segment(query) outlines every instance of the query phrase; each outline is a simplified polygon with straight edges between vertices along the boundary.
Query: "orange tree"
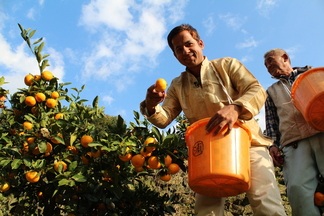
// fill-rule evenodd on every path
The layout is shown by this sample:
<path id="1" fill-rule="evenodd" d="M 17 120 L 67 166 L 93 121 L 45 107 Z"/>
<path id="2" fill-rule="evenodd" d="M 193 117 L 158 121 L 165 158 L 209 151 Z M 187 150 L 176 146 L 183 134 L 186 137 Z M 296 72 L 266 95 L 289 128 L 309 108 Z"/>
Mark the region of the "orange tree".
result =
<path id="1" fill-rule="evenodd" d="M 150 182 L 146 180 L 148 176 L 158 176 L 165 181 L 169 180 L 176 171 L 178 165 L 185 172 L 184 161 L 187 155 L 182 132 L 176 129 L 171 129 L 165 133 L 150 125 L 147 120 L 141 121 L 139 113 L 134 111 L 135 122 L 127 126 L 121 116 L 116 117 L 113 122 L 104 113 L 104 108 L 98 106 L 98 96 L 94 99 L 91 106 L 84 106 L 85 99 L 81 99 L 80 95 L 83 89 L 72 88 L 72 94 L 65 86 L 71 83 L 59 83 L 57 78 L 49 71 L 45 70 L 49 64 L 47 59 L 49 55 L 41 55 L 44 44 L 41 38 L 32 43 L 31 39 L 36 30 L 24 29 L 20 24 L 21 35 L 35 56 L 40 70 L 38 74 L 27 74 L 24 80 L 27 88 L 20 89 L 10 97 L 11 108 L 2 110 L 0 117 L 0 197 L 14 197 L 10 207 L 11 215 L 39 215 L 43 214 L 62 215 L 164 215 L 175 211 L 172 206 L 179 201 L 178 197 L 162 194 L 150 186 Z M 138 167 L 133 165 L 135 155 L 142 155 L 145 161 Z M 153 156 L 160 165 L 151 168 L 148 163 Z M 103 119 L 107 119 L 111 123 L 106 125 Z M 168 168 L 171 163 L 176 164 L 172 166 L 172 172 Z M 154 142 L 144 142 L 153 138 Z M 64 99 L 68 105 L 63 105 Z M 128 159 L 122 158 L 128 154 Z"/>

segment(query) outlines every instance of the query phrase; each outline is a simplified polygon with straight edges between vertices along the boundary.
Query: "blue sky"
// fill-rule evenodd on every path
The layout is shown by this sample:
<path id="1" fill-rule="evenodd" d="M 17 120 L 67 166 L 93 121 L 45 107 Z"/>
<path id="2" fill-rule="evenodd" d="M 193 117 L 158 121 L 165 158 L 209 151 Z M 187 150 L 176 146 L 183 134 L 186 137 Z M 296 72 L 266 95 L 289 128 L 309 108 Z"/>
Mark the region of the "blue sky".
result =
<path id="1" fill-rule="evenodd" d="M 19 88 L 24 88 L 23 77 L 29 73 L 34 74 L 39 73 L 36 60 L 21 37 L 17 22 L 25 28 L 36 29 L 35 40 L 43 36 L 46 44 L 42 54 L 50 54 L 49 61 L 51 65 L 48 69 L 63 82 L 72 82 L 68 88 L 86 86 L 80 97 L 89 100 L 90 105 L 97 94 L 100 100 L 99 105 L 105 107 L 105 113 L 111 115 L 120 115 L 128 122 L 133 120 L 133 110 L 139 111 L 139 103 L 144 99 L 147 88 L 159 78 L 164 78 L 169 83 L 185 69 L 177 62 L 167 45 L 166 36 L 173 27 L 183 23 L 189 23 L 197 29 L 205 44 L 204 54 L 210 59 L 228 56 L 239 59 L 259 80 L 265 89 L 276 80 L 271 79 L 263 64 L 263 54 L 271 48 L 283 48 L 290 54 L 293 66 L 311 65 L 315 67 L 323 67 L 324 35 L 324 0 L 251 0 L 247 1 L 237 0 L 142 0 L 26 0 L 22 1 L 0 0 L 0 76 L 4 76 L 9 83 L 2 86 L 13 93 Z M 263 109 L 258 117 L 262 128 L 264 128 Z"/>

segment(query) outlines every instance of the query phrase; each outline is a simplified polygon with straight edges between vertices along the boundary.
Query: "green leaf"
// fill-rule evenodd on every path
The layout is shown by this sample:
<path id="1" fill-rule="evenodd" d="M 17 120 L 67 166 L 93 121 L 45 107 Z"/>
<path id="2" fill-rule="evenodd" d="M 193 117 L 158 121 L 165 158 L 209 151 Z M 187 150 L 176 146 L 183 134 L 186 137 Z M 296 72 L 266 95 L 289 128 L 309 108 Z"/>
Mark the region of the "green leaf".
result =
<path id="1" fill-rule="evenodd" d="M 69 170 L 72 171 L 77 168 L 78 164 L 78 162 L 76 161 L 74 161 L 70 163 L 68 167 Z"/>
<path id="2" fill-rule="evenodd" d="M 93 101 L 92 105 L 93 107 L 97 107 L 98 106 L 98 102 L 99 98 L 100 97 L 96 96 Z"/>
<path id="3" fill-rule="evenodd" d="M 45 153 L 47 149 L 47 144 L 44 140 L 42 143 L 41 141 L 38 145 L 40 153 Z"/>
<path id="4" fill-rule="evenodd" d="M 40 52 L 36 52 L 36 57 L 39 64 L 42 60 L 42 56 Z"/>
<path id="5" fill-rule="evenodd" d="M 70 179 L 62 179 L 58 182 L 58 186 L 64 186 L 65 185 L 70 186 L 74 186 L 75 184 L 74 180 Z"/>
<path id="6" fill-rule="evenodd" d="M 36 31 L 37 30 L 34 30 L 29 33 L 29 38 L 32 38 Z"/>
<path id="7" fill-rule="evenodd" d="M 73 133 L 70 137 L 70 145 L 74 145 L 73 144 L 77 138 L 77 134 L 75 133 Z"/>
<path id="8" fill-rule="evenodd" d="M 73 179 L 78 182 L 86 182 L 87 180 L 87 178 L 83 175 L 80 173 L 78 174 L 77 174 L 73 176 L 72 175 L 72 179 Z"/>
<path id="9" fill-rule="evenodd" d="M 32 162 L 31 158 L 25 158 L 23 159 L 24 165 L 26 165 L 27 167 L 31 167 L 32 163 Z"/>
<path id="10" fill-rule="evenodd" d="M 37 44 L 43 40 L 43 38 L 41 38 L 39 39 L 33 43 L 33 45 Z"/>
<path id="11" fill-rule="evenodd" d="M 14 159 L 14 160 L 11 164 L 12 169 L 18 169 L 22 163 L 22 160 L 20 159 Z"/>
<path id="12" fill-rule="evenodd" d="M 39 45 L 38 50 L 38 52 L 42 52 L 43 48 L 45 44 L 45 42 L 43 42 Z"/>
<path id="13" fill-rule="evenodd" d="M 8 165 L 11 161 L 9 160 L 1 160 L 0 162 L 0 166 L 4 167 Z"/>
<path id="14" fill-rule="evenodd" d="M 89 146 L 90 147 L 103 146 L 101 143 L 97 143 L 93 142 L 88 144 Z"/>

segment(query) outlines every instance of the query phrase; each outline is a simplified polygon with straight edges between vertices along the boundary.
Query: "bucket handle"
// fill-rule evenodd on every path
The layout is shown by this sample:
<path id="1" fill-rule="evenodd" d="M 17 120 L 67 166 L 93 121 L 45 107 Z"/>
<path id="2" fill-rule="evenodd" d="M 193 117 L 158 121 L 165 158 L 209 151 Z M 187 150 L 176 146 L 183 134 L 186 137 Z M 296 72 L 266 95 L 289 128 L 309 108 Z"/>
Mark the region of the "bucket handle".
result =
<path id="1" fill-rule="evenodd" d="M 216 78 L 217 76 L 219 82 L 222 87 L 223 90 L 227 97 L 229 104 L 233 104 L 233 100 L 232 99 L 227 91 L 227 90 L 224 85 L 223 82 L 219 76 L 219 75 L 216 69 L 212 63 L 211 61 L 210 63 L 216 75 Z"/>

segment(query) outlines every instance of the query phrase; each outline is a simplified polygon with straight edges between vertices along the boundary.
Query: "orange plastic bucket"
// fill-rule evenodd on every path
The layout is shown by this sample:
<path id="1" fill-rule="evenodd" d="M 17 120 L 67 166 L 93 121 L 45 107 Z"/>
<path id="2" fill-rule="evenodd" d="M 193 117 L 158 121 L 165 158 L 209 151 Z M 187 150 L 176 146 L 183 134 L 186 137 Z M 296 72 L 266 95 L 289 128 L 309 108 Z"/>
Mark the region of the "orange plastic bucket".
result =
<path id="1" fill-rule="evenodd" d="M 320 67 L 318 68 L 314 68 L 307 71 L 299 76 L 295 81 L 292 87 L 291 91 L 291 95 L 293 102 L 294 106 L 301 112 L 307 122 L 314 128 L 320 131 L 324 131 L 324 67 Z"/>
<path id="2" fill-rule="evenodd" d="M 234 196 L 244 192 L 250 188 L 250 153 L 249 151 L 251 139 L 251 135 L 250 131 L 246 125 L 240 122 L 237 122 L 232 129 L 230 134 L 224 136 L 226 130 L 223 130 L 215 136 L 213 135 L 213 131 L 207 135 L 205 128 L 210 118 L 206 118 L 198 121 L 187 128 L 185 138 L 188 149 L 188 179 L 190 188 L 194 191 L 200 194 L 213 197 L 223 197 Z"/>

